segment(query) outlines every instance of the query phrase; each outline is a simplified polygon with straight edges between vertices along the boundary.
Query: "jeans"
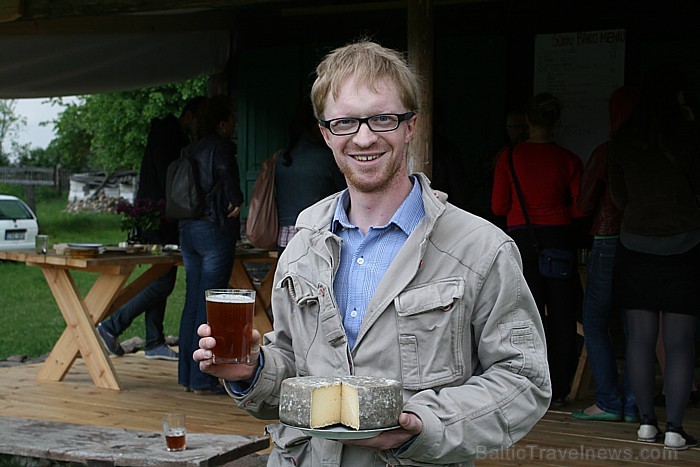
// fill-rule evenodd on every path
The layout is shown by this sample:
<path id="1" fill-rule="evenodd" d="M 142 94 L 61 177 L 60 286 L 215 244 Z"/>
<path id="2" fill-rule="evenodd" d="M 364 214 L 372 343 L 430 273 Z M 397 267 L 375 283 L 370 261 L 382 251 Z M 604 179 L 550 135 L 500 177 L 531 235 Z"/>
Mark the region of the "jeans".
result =
<path id="1" fill-rule="evenodd" d="M 180 224 L 180 241 L 186 274 L 186 297 L 180 325 L 179 347 L 178 384 L 193 389 L 210 389 L 219 383 L 215 377 L 201 372 L 198 365 L 193 359 L 193 353 L 198 347 L 199 337 L 197 333 L 198 327 L 207 321 L 206 314 L 205 290 L 217 288 L 228 288 L 235 257 L 236 239 L 234 234 L 224 231 L 208 220 L 182 220 Z"/>
<path id="2" fill-rule="evenodd" d="M 112 335 L 118 336 L 124 332 L 138 315 L 145 312 L 145 320 L 146 336 L 145 349 L 149 350 L 165 343 L 163 331 L 163 323 L 167 299 L 173 290 L 175 285 L 178 267 L 173 267 L 146 287 L 128 302 L 117 310 L 107 319 L 100 324 Z"/>
<path id="3" fill-rule="evenodd" d="M 613 266 L 618 238 L 596 238 L 593 242 L 588 268 L 587 284 L 583 304 L 583 326 L 588 359 L 596 385 L 595 396 L 597 406 L 607 412 L 634 417 L 637 413 L 636 403 L 629 382 L 626 364 L 622 377 L 622 388 L 618 387 L 618 371 L 613 347 L 609 334 L 609 324 L 612 308 L 612 282 Z M 626 320 L 623 316 L 625 335 L 627 335 Z"/>

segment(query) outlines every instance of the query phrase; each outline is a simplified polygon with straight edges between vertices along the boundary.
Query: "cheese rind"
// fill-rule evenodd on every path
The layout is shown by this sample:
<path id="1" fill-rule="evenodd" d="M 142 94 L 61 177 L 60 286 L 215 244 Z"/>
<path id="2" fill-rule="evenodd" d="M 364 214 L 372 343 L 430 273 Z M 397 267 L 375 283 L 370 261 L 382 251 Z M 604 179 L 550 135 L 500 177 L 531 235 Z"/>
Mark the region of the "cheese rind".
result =
<path id="1" fill-rule="evenodd" d="M 397 381 L 382 378 L 357 376 L 342 378 L 342 401 L 341 420 L 342 424 L 355 429 L 366 429 L 390 427 L 398 425 L 398 418 L 402 410 L 403 405 L 401 384 Z"/>
<path id="2" fill-rule="evenodd" d="M 384 428 L 398 425 L 398 419 L 403 405 L 401 384 L 397 381 L 384 378 L 359 376 L 349 376 L 345 377 L 304 377 L 290 378 L 283 381 L 280 395 L 279 416 L 281 421 L 289 425 L 308 428 L 320 428 L 340 423 L 357 430 Z"/>

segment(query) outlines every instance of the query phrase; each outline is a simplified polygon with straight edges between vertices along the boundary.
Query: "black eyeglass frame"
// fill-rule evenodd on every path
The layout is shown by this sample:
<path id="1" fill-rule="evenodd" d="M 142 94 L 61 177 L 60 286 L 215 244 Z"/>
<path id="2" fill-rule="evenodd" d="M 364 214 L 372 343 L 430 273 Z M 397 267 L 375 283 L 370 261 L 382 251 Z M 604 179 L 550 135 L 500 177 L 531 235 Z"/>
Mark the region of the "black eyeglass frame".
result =
<path id="1" fill-rule="evenodd" d="M 344 117 L 328 120 L 323 120 L 319 119 L 318 122 L 321 126 L 329 130 L 334 136 L 349 136 L 357 133 L 363 123 L 373 132 L 379 133 L 384 132 L 395 131 L 403 121 L 410 120 L 417 113 L 410 111 L 402 114 L 389 113 L 378 114 L 363 118 L 349 117 Z M 396 127 L 389 129 L 383 129 L 377 130 L 373 129 L 369 122 L 372 119 L 384 116 L 393 116 L 397 118 L 397 122 Z M 358 122 L 357 128 L 354 132 L 337 134 L 331 129 L 331 125 L 333 122 L 339 120 L 354 120 Z"/>

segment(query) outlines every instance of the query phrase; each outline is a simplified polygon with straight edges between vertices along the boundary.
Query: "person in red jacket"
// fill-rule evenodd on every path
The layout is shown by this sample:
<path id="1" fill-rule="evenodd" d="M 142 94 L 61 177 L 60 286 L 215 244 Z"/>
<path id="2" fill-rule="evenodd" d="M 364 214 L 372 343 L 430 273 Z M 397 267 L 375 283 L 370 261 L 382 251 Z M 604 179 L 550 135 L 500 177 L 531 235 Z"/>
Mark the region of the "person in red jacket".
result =
<path id="1" fill-rule="evenodd" d="M 583 167 L 582 161 L 577 155 L 553 142 L 552 130 L 560 115 L 561 105 L 551 93 L 540 93 L 530 100 L 526 113 L 529 130 L 529 138 L 512 148 L 513 163 L 536 240 L 540 249 L 551 248 L 570 250 L 575 258 L 576 245 L 572 219 L 584 216 L 576 207 Z M 505 148 L 499 156 L 495 167 L 492 197 L 492 210 L 496 216 L 506 216 L 507 232 L 517 244 L 522 256 L 524 273 L 527 283 L 535 298 L 545 329 L 553 394 L 552 404 L 561 406 L 565 404 L 576 365 L 577 349 L 576 311 L 580 306 L 582 291 L 579 277 L 576 271 L 567 278 L 550 279 L 541 275 L 538 266 L 538 248 L 534 245 L 533 234 L 527 224 L 520 201 L 515 188 L 509 162 L 510 148 Z"/>

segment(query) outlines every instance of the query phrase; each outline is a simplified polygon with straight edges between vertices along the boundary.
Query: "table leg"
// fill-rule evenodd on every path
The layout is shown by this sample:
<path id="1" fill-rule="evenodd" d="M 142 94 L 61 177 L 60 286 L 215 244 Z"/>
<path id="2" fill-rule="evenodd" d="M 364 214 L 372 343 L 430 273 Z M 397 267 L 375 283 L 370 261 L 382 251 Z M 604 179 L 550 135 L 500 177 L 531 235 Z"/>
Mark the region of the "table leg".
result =
<path id="1" fill-rule="evenodd" d="M 270 321 L 272 320 L 271 314 L 268 314 L 268 310 L 270 310 L 271 304 L 271 296 L 274 276 L 276 269 L 277 259 L 270 260 L 271 266 L 267 273 L 262 281 L 258 291 L 260 298 L 261 303 L 264 310 Z"/>
<path id="2" fill-rule="evenodd" d="M 118 294 L 112 303 L 106 315 L 102 316 L 95 320 L 96 324 L 102 321 L 109 315 L 128 302 L 148 285 L 159 278 L 173 267 L 173 264 L 154 264 L 144 272 L 122 289 Z"/>
<path id="3" fill-rule="evenodd" d="M 43 267 L 42 270 L 62 314 L 67 324 L 67 328 L 57 342 L 37 376 L 39 380 L 62 381 L 80 352 L 97 387 L 119 390 L 121 386 L 111 361 L 102 346 L 95 328 L 96 320 L 106 315 L 116 295 L 120 291 L 133 269 L 129 269 L 120 274 L 100 274 L 85 299 L 82 300 L 69 270 L 64 269 Z"/>
<path id="4" fill-rule="evenodd" d="M 256 293 L 256 298 L 254 320 L 254 326 L 262 335 L 272 330 L 272 325 L 267 313 L 267 309 L 270 303 L 270 295 L 272 288 L 271 279 L 274 275 L 274 266 L 277 262 L 273 259 L 269 260 L 265 258 L 265 262 L 273 262 L 271 269 L 267 274 L 263 283 L 260 288 Z M 232 288 L 256 290 L 250 276 L 244 265 L 244 261 L 256 262 L 260 262 L 260 259 L 236 258 L 229 283 Z"/>

